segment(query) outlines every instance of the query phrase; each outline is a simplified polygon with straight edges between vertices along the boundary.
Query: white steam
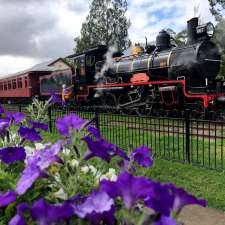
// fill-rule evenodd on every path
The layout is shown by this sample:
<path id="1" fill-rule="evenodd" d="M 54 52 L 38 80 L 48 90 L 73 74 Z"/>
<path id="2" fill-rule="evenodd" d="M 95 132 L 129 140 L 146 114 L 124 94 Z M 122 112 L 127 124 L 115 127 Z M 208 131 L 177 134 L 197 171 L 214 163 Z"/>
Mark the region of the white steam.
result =
<path id="1" fill-rule="evenodd" d="M 108 69 L 112 67 L 113 65 L 113 54 L 117 51 L 115 47 L 109 47 L 109 48 L 106 54 L 105 55 L 105 59 L 106 59 L 103 65 L 102 66 L 100 71 L 95 74 L 95 80 L 97 80 L 101 79 L 105 77 L 105 72 L 109 70 Z"/>

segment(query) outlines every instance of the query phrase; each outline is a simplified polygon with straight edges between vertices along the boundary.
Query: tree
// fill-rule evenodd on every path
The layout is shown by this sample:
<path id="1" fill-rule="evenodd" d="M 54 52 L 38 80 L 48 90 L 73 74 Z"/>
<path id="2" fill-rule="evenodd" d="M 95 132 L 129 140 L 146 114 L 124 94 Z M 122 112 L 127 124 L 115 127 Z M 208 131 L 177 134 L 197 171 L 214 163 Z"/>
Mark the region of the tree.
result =
<path id="1" fill-rule="evenodd" d="M 75 52 L 81 52 L 89 48 L 102 44 L 109 46 L 115 46 L 120 52 L 126 49 L 132 44 L 128 37 L 128 30 L 130 26 L 130 21 L 126 18 L 127 4 L 127 0 L 93 0 L 90 6 L 90 10 L 89 14 L 86 19 L 86 20 L 82 25 L 80 36 L 75 38 L 76 47 L 75 48 Z"/>
<path id="2" fill-rule="evenodd" d="M 217 45 L 218 46 L 221 53 L 221 60 L 222 60 L 220 72 L 219 71 L 218 77 L 223 78 L 225 77 L 225 41 L 224 43 L 225 36 L 225 32 L 224 34 L 225 28 L 225 19 L 221 19 L 217 24 L 215 27 L 215 33 L 213 39 L 213 40 Z"/>
<path id="3" fill-rule="evenodd" d="M 223 13 L 225 9 L 225 0 L 209 0 L 210 8 L 210 12 L 211 10 L 212 15 L 214 15 L 216 20 L 219 21 L 221 21 L 223 17 Z"/>
<path id="4" fill-rule="evenodd" d="M 172 29 L 170 28 L 169 27 L 166 31 L 169 33 L 173 40 L 174 40 L 175 44 L 180 45 L 184 45 L 186 41 L 187 37 L 187 30 L 185 29 L 177 33 Z"/>

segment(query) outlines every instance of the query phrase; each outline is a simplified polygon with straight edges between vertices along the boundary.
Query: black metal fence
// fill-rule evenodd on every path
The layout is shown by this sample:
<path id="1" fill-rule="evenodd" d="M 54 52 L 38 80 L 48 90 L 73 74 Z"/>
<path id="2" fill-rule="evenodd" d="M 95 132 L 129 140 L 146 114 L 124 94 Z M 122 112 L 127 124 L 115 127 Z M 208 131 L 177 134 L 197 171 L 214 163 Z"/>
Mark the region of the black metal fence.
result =
<path id="1" fill-rule="evenodd" d="M 91 119 L 95 117 L 96 126 L 100 129 L 102 136 L 111 142 L 116 144 L 121 148 L 128 151 L 142 145 L 149 146 L 152 150 L 153 156 L 155 157 L 187 163 L 213 169 L 221 170 L 225 170 L 225 122 L 221 121 L 201 119 L 193 119 L 191 111 L 186 111 L 184 118 L 178 118 L 162 116 L 161 117 L 155 116 L 142 117 L 135 115 L 125 115 L 105 113 L 98 109 L 82 108 L 73 109 L 65 108 L 49 108 L 49 127 L 51 132 L 57 132 L 55 125 L 56 120 L 66 114 L 75 113 L 86 119 Z M 16 106 L 17 111 L 24 111 L 24 106 Z"/>

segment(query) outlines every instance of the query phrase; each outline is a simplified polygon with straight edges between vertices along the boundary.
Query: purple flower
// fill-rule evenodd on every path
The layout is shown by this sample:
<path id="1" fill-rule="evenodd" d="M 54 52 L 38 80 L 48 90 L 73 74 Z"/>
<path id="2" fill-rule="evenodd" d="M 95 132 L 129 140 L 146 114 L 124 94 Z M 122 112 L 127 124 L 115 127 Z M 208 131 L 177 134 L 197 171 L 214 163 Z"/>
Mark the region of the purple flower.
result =
<path id="1" fill-rule="evenodd" d="M 42 139 L 41 137 L 38 133 L 34 128 L 30 128 L 21 126 L 18 131 L 19 135 L 23 138 L 30 141 L 34 142 L 39 141 L 43 140 Z"/>
<path id="2" fill-rule="evenodd" d="M 94 141 L 88 136 L 84 137 L 83 140 L 87 143 L 88 147 L 88 151 L 85 153 L 84 158 L 85 160 L 89 160 L 89 159 L 94 157 L 98 157 L 108 162 L 110 162 L 111 158 L 111 156 L 108 151 L 109 150 L 107 146 L 106 146 L 104 141 Z"/>
<path id="3" fill-rule="evenodd" d="M 1 118 L 0 121 L 0 133 L 4 133 L 4 130 L 5 132 L 7 128 L 8 128 L 10 124 L 10 119 L 6 118 Z"/>
<path id="4" fill-rule="evenodd" d="M 16 196 L 15 192 L 11 191 L 7 191 L 7 192 L 1 195 L 0 196 L 0 207 L 4 207 L 8 205 L 16 200 Z"/>
<path id="5" fill-rule="evenodd" d="M 56 127 L 59 132 L 62 136 L 69 136 L 70 134 L 70 129 L 74 129 L 78 130 L 82 128 L 83 124 L 87 121 L 74 114 L 70 114 L 58 119 L 57 119 L 56 123 Z"/>
<path id="6" fill-rule="evenodd" d="M 116 182 L 105 181 L 103 180 L 100 184 L 100 189 L 101 191 L 105 191 L 110 197 L 115 198 L 116 196 L 120 196 L 122 198 L 125 205 L 128 209 L 132 208 L 137 202 L 138 200 L 142 200 L 147 197 L 151 192 L 152 194 L 152 182 L 143 177 L 135 177 L 130 174 L 126 172 L 122 172 L 124 173 L 121 173 Z"/>
<path id="7" fill-rule="evenodd" d="M 0 105 L 0 114 L 3 114 L 5 111 L 2 105 Z"/>
<path id="8" fill-rule="evenodd" d="M 170 213 L 172 209 L 174 198 L 167 186 L 168 185 L 163 185 L 157 182 L 153 182 L 155 183 L 152 183 L 152 190 L 149 194 L 145 199 L 145 205 L 150 208 L 151 208 L 157 212 L 165 216 L 170 216 Z"/>
<path id="9" fill-rule="evenodd" d="M 22 173 L 22 174 L 17 184 L 16 189 L 16 193 L 20 195 L 24 194 L 27 190 L 27 189 L 31 187 L 34 182 L 40 177 L 43 177 L 44 175 L 44 174 L 40 169 L 39 167 L 34 164 L 31 164 L 27 166 Z"/>
<path id="10" fill-rule="evenodd" d="M 169 184 L 168 187 L 172 192 L 174 199 L 173 205 L 172 209 L 178 214 L 179 214 L 183 207 L 187 205 L 194 204 L 200 205 L 204 207 L 207 205 L 206 201 L 202 199 L 198 199 L 195 197 L 191 195 L 181 188 L 178 188 L 173 185 L 174 184 Z"/>
<path id="11" fill-rule="evenodd" d="M 41 225 L 49 225 L 53 223 L 58 222 L 65 220 L 68 220 L 73 214 L 73 207 L 69 204 L 67 203 L 55 205 L 49 204 L 44 200 L 42 198 L 34 203 L 32 208 L 31 209 L 31 215 L 34 220 L 39 221 L 37 222 Z"/>
<path id="12" fill-rule="evenodd" d="M 103 145 L 106 150 L 107 148 L 108 153 L 112 156 L 110 157 L 116 156 L 116 155 L 121 157 L 122 159 L 130 161 L 129 160 L 129 158 L 126 153 L 119 148 L 114 144 L 112 144 L 108 142 L 101 136 L 100 131 L 96 128 L 92 126 L 89 126 L 87 129 L 88 132 L 95 137 L 96 141 L 97 142 L 101 143 L 102 147 Z"/>
<path id="13" fill-rule="evenodd" d="M 57 95 L 54 93 L 50 92 L 49 94 L 51 95 L 50 99 L 50 103 L 57 104 L 61 104 L 62 102 L 61 98 Z"/>
<path id="14" fill-rule="evenodd" d="M 24 118 L 26 115 L 24 113 L 18 112 L 6 112 L 7 119 L 8 117 L 10 120 L 15 122 L 15 124 L 17 124 L 21 123 L 21 122 Z"/>
<path id="15" fill-rule="evenodd" d="M 101 139 L 102 138 L 100 133 L 99 129 L 96 128 L 92 126 L 88 126 L 87 131 L 91 134 L 97 139 Z"/>
<path id="16" fill-rule="evenodd" d="M 115 145 L 107 142 L 107 141 L 102 138 L 100 139 L 94 140 L 88 136 L 86 136 L 81 140 L 83 140 L 87 143 L 88 149 L 84 156 L 84 159 L 87 160 L 94 157 L 98 157 L 108 162 L 110 162 L 111 158 L 117 155 L 124 159 L 129 160 L 129 159 L 125 152 L 124 152 Z"/>
<path id="17" fill-rule="evenodd" d="M 88 219 L 91 223 L 93 225 L 98 225 L 102 222 L 101 221 L 105 224 L 113 224 L 115 223 L 114 212 L 114 203 L 113 199 L 109 197 L 109 195 L 104 192 L 93 192 L 84 202 L 84 203 L 78 206 L 74 205 L 74 210 L 75 214 L 79 216 L 80 218 L 84 218 Z"/>
<path id="18" fill-rule="evenodd" d="M 25 149 L 22 147 L 6 147 L 8 148 L 4 148 L 0 149 L 0 161 L 1 159 L 4 163 L 9 164 L 10 164 L 16 161 L 21 161 L 25 160 L 26 156 Z"/>
<path id="19" fill-rule="evenodd" d="M 159 220 L 157 220 L 157 221 L 152 224 L 154 225 L 178 225 L 174 219 L 169 217 L 164 216 L 160 216 Z"/>
<path id="20" fill-rule="evenodd" d="M 56 162 L 61 162 L 61 159 L 56 155 L 61 151 L 62 147 L 62 141 L 57 141 L 55 144 L 42 150 L 36 151 L 35 154 L 27 159 L 27 165 L 22 174 L 17 184 L 16 191 L 19 195 L 24 194 L 28 188 L 30 188 L 35 181 L 40 177 L 45 177 L 46 175 L 44 171 L 47 168 L 53 163 Z"/>
<path id="21" fill-rule="evenodd" d="M 153 161 L 150 156 L 150 154 L 151 150 L 147 147 L 143 145 L 143 146 L 140 147 L 134 150 L 131 155 L 131 159 L 132 157 L 137 163 L 138 164 L 143 167 L 151 167 L 153 163 Z"/>
<path id="22" fill-rule="evenodd" d="M 22 203 L 18 205 L 17 206 L 17 214 L 10 220 L 8 225 L 26 225 L 26 222 L 23 216 L 24 212 L 24 211 L 29 210 L 29 207 L 27 203 Z"/>
<path id="23" fill-rule="evenodd" d="M 48 131 L 48 125 L 43 123 L 38 122 L 30 120 L 29 122 L 32 126 L 33 129 L 41 129 L 45 131 Z"/>

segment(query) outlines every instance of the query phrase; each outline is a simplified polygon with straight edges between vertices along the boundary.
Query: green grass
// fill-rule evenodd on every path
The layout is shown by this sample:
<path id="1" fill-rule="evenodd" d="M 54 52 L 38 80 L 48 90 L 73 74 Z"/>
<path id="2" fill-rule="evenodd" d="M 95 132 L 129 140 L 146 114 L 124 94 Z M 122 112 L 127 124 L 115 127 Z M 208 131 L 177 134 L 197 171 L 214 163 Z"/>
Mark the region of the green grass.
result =
<path id="1" fill-rule="evenodd" d="M 225 212 L 225 173 L 202 168 L 194 167 L 190 165 L 173 162 L 165 160 L 155 160 L 153 168 L 145 171 L 146 176 L 159 181 L 166 183 L 173 183 L 179 187 L 183 188 L 197 197 L 203 198 L 208 201 L 208 207 L 215 208 Z"/>

